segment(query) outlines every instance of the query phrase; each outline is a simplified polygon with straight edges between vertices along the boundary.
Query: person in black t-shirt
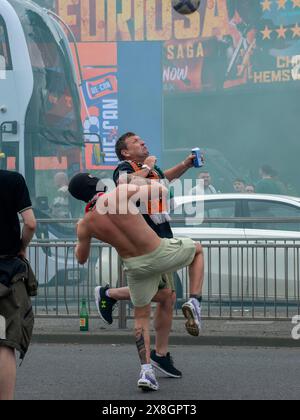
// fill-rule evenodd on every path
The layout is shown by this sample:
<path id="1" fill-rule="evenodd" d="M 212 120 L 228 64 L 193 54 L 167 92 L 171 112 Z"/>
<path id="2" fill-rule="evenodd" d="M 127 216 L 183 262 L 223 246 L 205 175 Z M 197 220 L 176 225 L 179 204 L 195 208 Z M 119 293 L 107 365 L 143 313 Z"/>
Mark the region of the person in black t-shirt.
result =
<path id="1" fill-rule="evenodd" d="M 191 153 L 184 161 L 172 168 L 163 172 L 156 164 L 157 158 L 154 156 L 150 156 L 149 151 L 144 141 L 139 136 L 134 133 L 129 132 L 120 137 L 116 145 L 116 153 L 121 162 L 114 172 L 113 177 L 115 184 L 118 184 L 120 173 L 125 173 L 146 179 L 166 179 L 170 182 L 181 177 L 187 170 L 193 167 L 194 157 Z M 145 214 L 144 217 L 147 222 L 158 235 L 162 238 L 172 238 L 173 234 L 169 222 L 167 221 L 157 224 L 153 222 L 149 215 Z M 134 168 L 131 162 L 133 162 L 138 166 Z"/>
<path id="2" fill-rule="evenodd" d="M 9 282 L 15 275 L 24 271 L 24 264 L 22 260 L 26 255 L 26 250 L 34 234 L 36 227 L 36 223 L 28 190 L 23 176 L 15 172 L 0 170 L 0 241 L 0 400 L 13 400 L 16 378 L 16 368 L 15 349 L 19 350 L 22 356 L 27 350 L 24 346 L 24 333 L 28 335 L 27 339 L 31 336 L 33 324 L 33 316 L 31 304 L 23 281 L 19 281 L 13 284 Z M 21 232 L 18 214 L 23 218 L 24 226 Z M 14 297 L 18 302 L 18 307 L 13 303 Z M 27 313 L 22 313 L 23 308 Z M 6 322 L 8 318 L 10 322 Z"/>
<path id="3" fill-rule="evenodd" d="M 35 230 L 36 223 L 32 209 L 32 205 L 27 187 L 23 176 L 15 172 L 0 170 L 0 199 L 1 203 L 0 210 L 0 229 L 1 233 L 0 242 L 0 255 L 13 256 L 25 256 L 27 246 L 31 240 Z M 24 221 L 24 229 L 21 236 L 19 219 L 17 218 L 20 213 Z"/>
<path id="4" fill-rule="evenodd" d="M 152 219 L 149 214 L 143 214 L 144 218 L 150 227 L 157 233 L 159 237 L 164 238 L 172 238 L 173 234 L 168 220 L 162 221 L 162 223 L 156 224 Z M 120 174 L 124 173 L 128 174 L 132 174 L 136 175 L 136 173 L 132 166 L 129 162 L 125 161 L 120 164 L 114 172 L 113 177 L 115 184 L 118 185 L 119 179 Z M 152 170 L 155 171 L 159 179 L 165 179 L 165 176 L 161 170 L 155 165 Z M 141 164 L 136 165 L 140 167 L 141 172 L 145 172 L 142 169 L 143 165 Z M 147 160 L 148 163 L 152 162 L 152 157 Z"/>

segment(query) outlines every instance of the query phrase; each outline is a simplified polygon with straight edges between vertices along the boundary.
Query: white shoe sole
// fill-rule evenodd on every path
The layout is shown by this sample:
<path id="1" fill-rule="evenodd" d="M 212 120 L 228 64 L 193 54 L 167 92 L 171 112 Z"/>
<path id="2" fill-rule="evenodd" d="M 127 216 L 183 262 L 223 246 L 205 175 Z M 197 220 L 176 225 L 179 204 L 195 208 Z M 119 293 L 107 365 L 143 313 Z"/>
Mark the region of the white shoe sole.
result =
<path id="1" fill-rule="evenodd" d="M 156 369 L 167 376 L 173 378 L 181 378 L 182 376 L 175 375 L 170 373 L 166 371 L 159 365 L 154 361 L 151 358 L 151 365 Z"/>
<path id="2" fill-rule="evenodd" d="M 101 319 L 106 325 L 110 325 L 103 317 L 100 310 L 99 304 L 100 296 L 100 292 L 101 286 L 97 286 L 99 287 L 96 287 L 94 292 L 95 300 L 96 307 L 99 315 Z"/>
<path id="3" fill-rule="evenodd" d="M 156 391 L 160 388 L 159 387 L 158 385 L 151 384 L 153 383 L 147 381 L 139 380 L 138 383 L 138 388 L 142 389 L 144 391 Z"/>
<path id="4" fill-rule="evenodd" d="M 182 310 L 184 315 L 187 320 L 185 324 L 186 329 L 189 334 L 193 336 L 199 336 L 199 335 L 201 328 L 200 324 L 197 320 L 197 315 L 193 306 L 188 303 L 186 303 L 182 306 Z"/>

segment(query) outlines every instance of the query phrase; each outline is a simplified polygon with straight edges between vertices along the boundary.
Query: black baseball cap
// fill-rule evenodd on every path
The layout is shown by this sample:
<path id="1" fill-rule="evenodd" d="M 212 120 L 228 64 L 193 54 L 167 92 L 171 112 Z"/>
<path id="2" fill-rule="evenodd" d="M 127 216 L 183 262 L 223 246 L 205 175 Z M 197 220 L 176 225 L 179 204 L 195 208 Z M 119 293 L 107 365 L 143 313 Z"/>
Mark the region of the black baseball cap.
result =
<path id="1" fill-rule="evenodd" d="M 80 173 L 71 178 L 69 184 L 68 189 L 71 195 L 75 198 L 79 200 L 83 201 L 87 203 L 91 201 L 96 194 L 100 192 L 107 192 L 107 186 L 98 178 L 88 173 Z"/>

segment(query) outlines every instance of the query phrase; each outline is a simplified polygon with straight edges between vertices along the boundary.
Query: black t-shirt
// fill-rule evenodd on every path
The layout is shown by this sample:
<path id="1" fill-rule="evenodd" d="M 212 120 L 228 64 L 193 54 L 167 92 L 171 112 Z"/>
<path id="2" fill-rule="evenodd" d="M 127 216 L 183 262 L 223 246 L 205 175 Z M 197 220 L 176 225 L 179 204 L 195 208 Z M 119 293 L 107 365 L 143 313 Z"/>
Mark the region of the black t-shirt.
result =
<path id="1" fill-rule="evenodd" d="M 170 224 L 167 222 L 157 225 L 153 222 L 149 215 L 145 214 L 143 214 L 143 216 L 148 225 L 155 231 L 160 238 L 173 238 L 173 235 Z M 130 174 L 135 172 L 129 162 L 122 162 L 115 170 L 113 175 L 113 179 L 116 185 L 118 184 L 118 180 L 120 175 L 120 172 L 124 172 Z M 156 172 L 158 173 L 162 180 L 164 177 L 163 172 L 157 167 L 155 167 Z"/>
<path id="2" fill-rule="evenodd" d="M 21 248 L 21 232 L 18 214 L 28 209 L 32 206 L 27 186 L 23 176 L 17 173 L 4 170 L 0 170 L 0 255 L 12 255 L 16 256 L 19 252 Z"/>

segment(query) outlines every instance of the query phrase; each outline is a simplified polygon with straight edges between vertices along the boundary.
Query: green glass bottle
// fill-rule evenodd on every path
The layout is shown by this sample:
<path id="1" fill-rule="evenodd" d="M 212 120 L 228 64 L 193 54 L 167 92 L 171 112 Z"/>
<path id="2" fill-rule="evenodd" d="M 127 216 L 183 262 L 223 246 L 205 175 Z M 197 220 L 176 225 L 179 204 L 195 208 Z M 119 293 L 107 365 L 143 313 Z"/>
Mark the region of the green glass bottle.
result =
<path id="1" fill-rule="evenodd" d="M 86 303 L 86 299 L 84 297 L 81 301 L 80 316 L 80 331 L 84 332 L 89 331 L 89 315 L 87 309 Z"/>

